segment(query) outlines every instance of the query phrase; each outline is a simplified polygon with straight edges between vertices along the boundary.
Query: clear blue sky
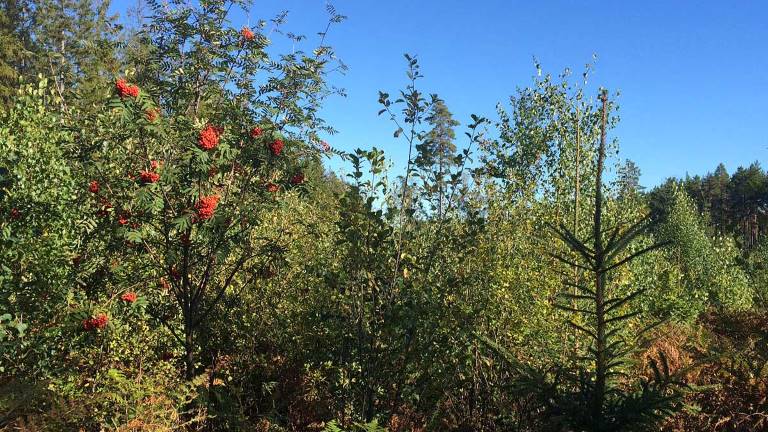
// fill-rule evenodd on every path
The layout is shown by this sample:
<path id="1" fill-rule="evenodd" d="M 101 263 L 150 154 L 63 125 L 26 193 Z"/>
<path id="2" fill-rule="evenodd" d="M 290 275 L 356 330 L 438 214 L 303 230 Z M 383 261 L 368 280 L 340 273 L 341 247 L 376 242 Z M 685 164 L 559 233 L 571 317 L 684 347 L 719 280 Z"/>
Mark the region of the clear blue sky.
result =
<path id="1" fill-rule="evenodd" d="M 385 0 L 338 0 L 331 2 L 348 20 L 332 29 L 327 40 L 350 68 L 346 75 L 333 77 L 334 84 L 346 88 L 349 97 L 329 100 L 324 115 L 340 132 L 327 141 L 342 150 L 374 146 L 384 148 L 399 166 L 405 158 L 404 144 L 392 138 L 392 125 L 383 117 L 378 117 L 377 90 L 394 93 L 405 84 L 403 52 L 417 54 L 425 78 L 421 84 L 422 91 L 440 93 L 457 119 L 465 123 L 472 112 L 494 119 L 496 102 L 504 102 L 519 87 L 529 85 L 535 72 L 531 59 L 537 56 L 545 72 L 556 74 L 568 66 L 578 73 L 595 52 L 599 59 L 590 83 L 621 91 L 621 124 L 613 133 L 620 141 L 621 157 L 634 160 L 642 170 L 641 184 L 651 187 L 669 176 L 706 173 L 722 161 L 730 171 L 756 160 L 768 164 L 768 1 L 623 1 Z M 285 29 L 311 37 L 325 25 L 325 0 L 256 0 L 250 17 L 235 13 L 232 24 L 239 26 L 273 16 L 282 9 L 291 11 Z M 137 0 L 116 0 L 112 9 L 122 15 Z"/>

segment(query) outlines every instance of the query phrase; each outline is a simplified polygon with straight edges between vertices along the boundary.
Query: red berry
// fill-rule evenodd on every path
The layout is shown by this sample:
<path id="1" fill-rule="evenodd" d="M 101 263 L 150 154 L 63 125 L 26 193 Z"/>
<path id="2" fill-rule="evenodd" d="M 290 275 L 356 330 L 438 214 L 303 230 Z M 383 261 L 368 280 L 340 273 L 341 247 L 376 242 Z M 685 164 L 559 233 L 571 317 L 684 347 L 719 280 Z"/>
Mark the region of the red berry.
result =
<path id="1" fill-rule="evenodd" d="M 243 27 L 241 31 L 241 34 L 244 39 L 248 41 L 253 40 L 255 36 L 253 32 L 247 27 Z"/>
<path id="2" fill-rule="evenodd" d="M 208 125 L 201 131 L 199 135 L 198 140 L 199 147 L 205 150 L 211 150 L 218 146 L 220 137 L 224 129 L 210 125 Z"/>
<path id="3" fill-rule="evenodd" d="M 284 146 L 284 142 L 280 139 L 276 139 L 271 143 L 269 144 L 269 148 L 273 155 L 278 156 L 280 155 Z"/>
<path id="4" fill-rule="evenodd" d="M 118 217 L 118 223 L 121 225 L 127 225 L 129 221 L 130 215 L 129 213 L 125 212 L 126 213 L 121 213 Z"/>
<path id="5" fill-rule="evenodd" d="M 101 313 L 96 316 L 89 318 L 83 321 L 82 325 L 85 330 L 88 331 L 97 329 L 101 329 L 107 326 L 109 320 L 105 313 Z"/>
<path id="6" fill-rule="evenodd" d="M 197 215 L 200 220 L 207 220 L 212 218 L 219 201 L 220 197 L 216 195 L 206 196 L 201 197 L 196 205 Z"/>
<path id="7" fill-rule="evenodd" d="M 154 183 L 158 181 L 160 177 L 161 176 L 157 173 L 153 171 L 142 171 L 140 174 L 140 178 L 143 183 Z"/>
<path id="8" fill-rule="evenodd" d="M 305 177 L 303 173 L 299 173 L 295 175 L 290 179 L 290 183 L 293 185 L 299 185 L 305 182 Z"/>
<path id="9" fill-rule="evenodd" d="M 136 86 L 128 83 L 125 79 L 122 78 L 117 80 L 115 85 L 118 95 L 122 98 L 129 96 L 134 98 L 139 96 L 139 88 Z"/>

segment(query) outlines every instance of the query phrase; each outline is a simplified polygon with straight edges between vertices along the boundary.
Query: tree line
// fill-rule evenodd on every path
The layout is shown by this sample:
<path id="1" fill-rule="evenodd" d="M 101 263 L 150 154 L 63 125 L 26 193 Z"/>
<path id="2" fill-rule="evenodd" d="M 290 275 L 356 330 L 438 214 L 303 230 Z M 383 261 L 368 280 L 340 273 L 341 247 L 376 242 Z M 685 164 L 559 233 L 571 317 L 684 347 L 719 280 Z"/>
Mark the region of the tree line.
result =
<path id="1" fill-rule="evenodd" d="M 765 207 L 768 196 L 768 180 L 765 172 L 757 161 L 746 167 L 739 166 L 731 176 L 723 164 L 719 164 L 715 170 L 704 175 L 687 176 L 683 179 L 670 178 L 650 192 L 651 207 L 655 214 L 662 216 L 669 205 L 671 195 L 674 188 L 682 188 L 695 201 L 698 211 L 707 215 L 709 224 L 716 234 L 735 236 L 743 248 L 752 248 L 758 245 L 765 232 Z"/>

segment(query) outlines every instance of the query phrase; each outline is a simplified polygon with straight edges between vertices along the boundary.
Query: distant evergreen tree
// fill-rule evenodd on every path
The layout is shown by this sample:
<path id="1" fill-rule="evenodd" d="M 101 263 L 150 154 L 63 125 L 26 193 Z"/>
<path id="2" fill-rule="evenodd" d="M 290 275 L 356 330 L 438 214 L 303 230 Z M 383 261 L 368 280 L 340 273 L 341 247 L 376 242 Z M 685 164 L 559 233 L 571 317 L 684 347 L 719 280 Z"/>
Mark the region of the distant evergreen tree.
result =
<path id="1" fill-rule="evenodd" d="M 430 113 L 426 120 L 433 128 L 427 133 L 424 141 L 416 146 L 418 154 L 414 162 L 417 167 L 421 169 L 425 189 L 429 196 L 433 197 L 433 206 L 439 218 L 444 212 L 444 206 L 447 199 L 447 185 L 450 180 L 451 169 L 456 166 L 456 160 L 455 132 L 454 128 L 460 124 L 454 118 L 443 100 L 435 97 L 432 103 Z"/>
<path id="2" fill-rule="evenodd" d="M 109 87 L 107 83 L 120 73 L 121 68 L 117 58 L 116 40 L 121 29 L 116 22 L 116 16 L 108 15 L 110 1 L 80 0 L 33 0 L 32 13 L 35 27 L 34 38 L 37 44 L 37 64 L 35 69 L 54 79 L 57 89 L 63 97 L 76 90 L 81 98 L 87 101 Z"/>
<path id="3" fill-rule="evenodd" d="M 15 0 L 0 0 L 0 105 L 5 105 L 18 86 L 18 80 L 19 76 L 30 74 L 33 70 L 31 63 L 33 57 L 31 31 L 31 21 L 29 3 L 25 1 Z"/>
<path id="4" fill-rule="evenodd" d="M 631 160 L 628 159 L 618 168 L 616 184 L 620 199 L 623 199 L 636 196 L 641 193 L 645 189 L 639 184 L 641 172 L 640 168 Z"/>
<path id="5" fill-rule="evenodd" d="M 647 196 L 653 217 L 659 219 L 668 214 L 673 202 L 673 191 L 680 186 L 694 202 L 699 213 L 708 215 L 712 232 L 722 235 L 732 235 L 739 240 L 742 246 L 749 249 L 756 246 L 768 226 L 768 218 L 766 214 L 766 205 L 768 205 L 768 176 L 757 161 L 746 167 L 739 167 L 731 177 L 723 164 L 719 164 L 714 173 L 707 173 L 703 178 L 699 176 L 687 176 L 684 180 L 670 178 L 652 190 Z"/>
<path id="6" fill-rule="evenodd" d="M 675 200 L 675 190 L 680 187 L 682 182 L 675 178 L 668 178 L 661 184 L 652 189 L 647 195 L 651 218 L 656 222 L 666 219 Z"/>
<path id="7" fill-rule="evenodd" d="M 0 102 L 5 104 L 9 97 L 15 93 L 20 78 L 28 82 L 36 81 L 38 75 L 52 78 L 55 88 L 66 104 L 79 103 L 87 106 L 95 99 L 101 99 L 110 88 L 108 84 L 125 68 L 121 62 L 118 47 L 118 36 L 123 29 L 117 24 L 117 17 L 109 14 L 110 1 L 82 0 L 0 0 Z"/>
<path id="8" fill-rule="evenodd" d="M 720 234 L 725 233 L 729 228 L 729 223 L 728 214 L 730 210 L 730 206 L 728 193 L 730 182 L 730 177 L 724 165 L 720 163 L 714 172 L 706 175 L 703 180 L 703 186 L 709 202 L 709 211 L 713 227 Z"/>
<path id="9" fill-rule="evenodd" d="M 746 168 L 739 167 L 732 177 L 730 183 L 729 199 L 732 204 L 732 218 L 737 231 L 741 234 L 744 247 L 751 247 L 757 244 L 760 234 L 761 221 L 765 218 L 766 195 L 768 191 L 766 175 L 757 161 Z"/>
<path id="10" fill-rule="evenodd" d="M 684 189 L 687 193 L 694 201 L 696 205 L 696 210 L 700 213 L 707 213 L 709 209 L 708 200 L 704 192 L 702 176 L 697 175 L 691 176 L 687 174 L 682 183 Z"/>

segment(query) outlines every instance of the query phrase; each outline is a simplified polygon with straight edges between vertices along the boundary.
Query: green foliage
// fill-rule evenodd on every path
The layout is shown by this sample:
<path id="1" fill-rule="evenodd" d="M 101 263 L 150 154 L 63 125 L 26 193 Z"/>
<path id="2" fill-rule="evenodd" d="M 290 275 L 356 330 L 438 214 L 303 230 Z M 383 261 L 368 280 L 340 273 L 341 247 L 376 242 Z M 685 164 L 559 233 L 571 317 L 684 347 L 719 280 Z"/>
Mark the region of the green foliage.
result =
<path id="1" fill-rule="evenodd" d="M 661 219 L 668 215 L 673 203 L 676 189 L 683 189 L 695 204 L 697 211 L 704 214 L 712 232 L 721 236 L 732 236 L 743 250 L 748 251 L 757 246 L 764 235 L 766 224 L 766 219 L 763 209 L 768 195 L 768 178 L 758 162 L 756 162 L 747 167 L 739 167 L 733 175 L 729 175 L 724 165 L 720 164 L 715 171 L 702 177 L 698 176 L 688 177 L 683 180 L 671 178 L 653 190 L 649 195 L 651 208 L 655 218 Z"/>
<path id="2" fill-rule="evenodd" d="M 82 147 L 89 150 L 85 167 L 102 188 L 90 205 L 95 212 L 106 212 L 108 217 L 99 223 L 112 234 L 108 249 L 122 243 L 130 247 L 122 252 L 114 251 L 127 268 L 141 268 L 141 272 L 114 272 L 116 277 L 131 278 L 119 283 L 153 285 L 158 279 L 165 288 L 166 304 L 159 304 L 152 313 L 185 348 L 187 380 L 197 375 L 200 328 L 229 291 L 248 289 L 258 281 L 259 269 L 273 261 L 279 261 L 284 249 L 279 240 L 257 235 L 265 214 L 281 205 L 280 194 L 300 191 L 305 178 L 301 167 L 319 159 L 317 132 L 323 122 L 315 114 L 325 94 L 324 68 L 333 55 L 326 46 L 311 57 L 299 51 L 272 61 L 265 51 L 269 41 L 260 33 L 247 40 L 227 22 L 227 2 L 220 1 L 170 10 L 158 4 L 153 5 L 153 21 L 146 30 L 152 37 L 153 64 L 136 78 L 145 82 L 136 97 L 118 94 L 107 103 L 107 109 L 91 118 L 92 135 L 81 137 Z M 252 75 L 257 71 L 267 75 L 263 82 Z"/>
<path id="3" fill-rule="evenodd" d="M 325 432 L 386 432 L 386 429 L 378 425 L 378 421 L 373 421 L 365 424 L 359 423 L 352 425 L 351 429 L 342 429 L 336 421 L 329 422 L 323 430 Z"/>
<path id="4" fill-rule="evenodd" d="M 577 203 L 584 186 L 589 184 L 594 172 L 595 154 L 600 131 L 600 113 L 585 92 L 593 64 L 586 64 L 581 83 L 573 83 L 569 81 L 571 73 L 568 69 L 556 78 L 549 74 L 542 75 L 541 65 L 536 63 L 537 75 L 532 86 L 519 89 L 509 100 L 510 106 L 507 110 L 501 104 L 497 108 L 500 118 L 498 139 L 488 143 L 483 161 L 485 171 L 493 178 L 501 179 L 517 193 L 545 193 L 559 204 L 571 200 L 572 195 Z M 613 101 L 609 106 L 608 128 L 612 128 L 618 119 L 611 114 L 615 108 Z M 572 211 L 577 214 L 579 205 L 575 204 Z"/>
<path id="5" fill-rule="evenodd" d="M 683 320 L 692 320 L 710 304 L 727 309 L 745 309 L 751 306 L 753 294 L 746 273 L 738 266 L 739 252 L 731 240 L 723 237 L 713 237 L 708 234 L 692 201 L 684 192 L 678 189 L 673 193 L 674 201 L 668 216 L 658 231 L 659 238 L 672 243 L 666 262 L 670 264 L 665 270 L 656 269 L 655 273 L 664 275 L 665 289 L 657 291 L 655 295 L 657 307 L 662 310 L 669 309 L 673 316 Z"/>
<path id="6" fill-rule="evenodd" d="M 618 378 L 626 373 L 622 370 L 628 361 L 627 356 L 634 350 L 633 341 L 626 339 L 622 333 L 622 327 L 641 312 L 633 306 L 633 301 L 644 293 L 648 288 L 639 288 L 627 294 L 619 294 L 611 291 L 610 284 L 612 273 L 638 257 L 664 246 L 663 242 L 654 244 L 634 252 L 626 252 L 631 243 L 650 230 L 648 219 L 642 219 L 626 228 L 618 227 L 607 229 L 603 227 L 603 206 L 602 177 L 606 151 L 605 140 L 605 125 L 607 96 L 605 92 L 600 95 L 603 103 L 603 127 L 596 168 L 593 231 L 590 243 L 581 240 L 564 225 L 552 228 L 555 233 L 570 249 L 571 255 L 553 254 L 554 258 L 584 274 L 585 283 L 578 280 L 566 280 L 565 285 L 570 289 L 559 296 L 568 303 L 555 303 L 556 307 L 573 313 L 574 318 L 567 322 L 589 340 L 583 355 L 592 364 L 588 369 L 566 374 L 543 387 L 543 392 L 551 392 L 539 398 L 550 402 L 550 408 L 566 427 L 594 431 L 645 430 L 673 412 L 673 404 L 679 396 L 674 386 L 678 384 L 670 374 L 666 360 L 663 356 L 659 359 L 660 368 L 654 359 L 650 364 L 654 375 L 630 391 L 621 388 Z M 634 334 L 634 340 L 640 339 L 650 326 Z M 528 378 L 529 382 L 546 382 L 546 375 L 538 378 Z"/>
<path id="7" fill-rule="evenodd" d="M 346 18 L 328 4 L 328 21 L 316 42 L 286 29 L 287 13 L 245 29 L 229 21 L 251 5 L 246 1 L 148 2 L 136 29 L 123 30 L 107 12 L 109 4 L 85 0 L 34 0 L 28 6 L 10 0 L 0 3 L 0 315 L 0 430 L 324 430 L 329 431 L 486 430 L 647 430 L 677 423 L 710 429 L 720 415 L 758 428 L 765 372 L 761 333 L 744 324 L 736 351 L 714 326 L 737 325 L 750 307 L 765 305 L 766 253 L 764 234 L 765 174 L 757 163 L 730 176 L 721 165 L 712 175 L 670 181 L 647 194 L 639 184 L 639 168 L 630 161 L 618 165 L 605 134 L 616 122 L 617 105 L 606 100 L 601 110 L 587 95 L 591 64 L 575 85 L 567 71 L 558 77 L 540 74 L 499 109 L 498 124 L 474 114 L 461 126 L 439 95 L 422 92 L 422 72 L 415 56 L 407 55 L 407 85 L 393 96 L 381 91 L 378 101 L 408 159 L 403 173 L 392 172 L 385 152 L 378 148 L 334 151 L 323 139 L 336 131 L 319 116 L 326 98 L 344 92 L 330 83 L 332 73 L 346 69 L 327 42 L 330 30 Z M 739 396 L 721 409 L 708 397 L 719 382 Z M 702 385 L 684 399 L 697 406 L 680 413 L 681 375 Z M 343 179 L 326 170 L 323 158 L 337 155 L 349 172 Z M 618 175 L 610 188 L 603 187 L 603 173 L 612 163 Z M 277 53 L 271 37 L 286 37 L 292 50 Z M 703 380 L 691 358 L 718 372 Z"/>
<path id="8" fill-rule="evenodd" d="M 60 116 L 48 108 L 50 101 L 55 100 L 43 79 L 38 86 L 24 86 L 19 92 L 14 105 L 9 111 L 1 113 L 0 140 L 3 144 L 0 159 L 0 278 L 0 310 L 14 318 L 5 325 L 1 367 L 7 372 L 25 371 L 34 374 L 46 369 L 45 346 L 41 344 L 45 337 L 37 333 L 25 335 L 21 331 L 29 326 L 36 329 L 49 327 L 58 321 L 54 318 L 62 312 L 71 293 L 71 267 L 72 251 L 77 241 L 77 226 L 81 220 L 81 212 L 72 204 L 77 180 L 67 161 L 66 143 L 71 136 L 62 123 Z M 42 358 L 34 355 L 27 359 L 27 355 L 37 350 L 41 350 Z M 17 328 L 18 332 L 8 332 L 9 326 Z M 54 336 L 61 329 L 51 329 Z"/>
<path id="9" fill-rule="evenodd" d="M 4 109 L 8 107 L 18 85 L 19 78 L 30 75 L 31 69 L 28 65 L 32 54 L 31 50 L 32 42 L 30 27 L 29 9 L 25 7 L 24 3 L 16 0 L 4 0 L 0 5 L 0 100 Z"/>
<path id="10" fill-rule="evenodd" d="M 87 0 L 4 0 L 0 5 L 0 37 L 2 54 L 0 62 L 0 99 L 4 105 L 10 100 L 19 81 L 34 82 L 37 75 L 42 74 L 50 78 L 51 86 L 60 98 L 56 102 L 65 111 L 72 105 L 84 110 L 105 94 L 104 87 L 120 69 L 118 34 L 121 30 L 116 17 L 108 14 L 110 2 Z"/>
<path id="11" fill-rule="evenodd" d="M 417 154 L 414 163 L 418 170 L 416 174 L 421 180 L 425 195 L 429 201 L 429 211 L 436 212 L 436 218 L 440 219 L 444 212 L 445 203 L 448 199 L 449 181 L 454 189 L 459 179 L 457 175 L 451 175 L 453 168 L 463 164 L 463 159 L 469 155 L 456 155 L 456 147 L 454 143 L 455 135 L 454 127 L 460 125 L 458 121 L 454 120 L 444 101 L 437 99 L 433 96 L 433 100 L 430 109 L 430 115 L 425 119 L 432 127 L 424 138 L 424 142 L 416 145 Z"/>
<path id="12" fill-rule="evenodd" d="M 754 290 L 755 298 L 755 304 L 764 307 L 768 304 L 768 244 L 763 240 L 759 246 L 749 255 L 746 265 L 747 272 L 749 276 L 749 280 Z"/>

